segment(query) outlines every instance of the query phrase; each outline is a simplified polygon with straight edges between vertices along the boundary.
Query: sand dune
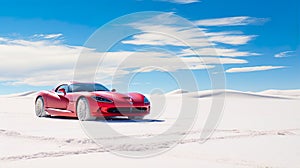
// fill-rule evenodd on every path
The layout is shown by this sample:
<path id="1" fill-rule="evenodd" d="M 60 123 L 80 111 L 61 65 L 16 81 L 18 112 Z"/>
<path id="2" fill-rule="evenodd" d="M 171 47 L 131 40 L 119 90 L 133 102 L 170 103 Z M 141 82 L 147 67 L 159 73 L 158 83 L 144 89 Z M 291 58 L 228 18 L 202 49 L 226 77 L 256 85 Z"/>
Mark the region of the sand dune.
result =
<path id="1" fill-rule="evenodd" d="M 26 97 L 24 96 L 32 97 L 36 96 L 37 92 L 38 91 L 27 91 L 25 92 L 17 93 L 5 95 L 0 95 L 0 97 L 5 97 L 3 98 L 8 97 Z"/>
<path id="2" fill-rule="evenodd" d="M 176 90 L 171 91 L 167 93 L 165 94 L 167 95 L 175 95 L 188 93 L 188 91 L 182 89 L 178 89 Z"/>
<path id="3" fill-rule="evenodd" d="M 166 95 L 172 96 L 173 95 L 184 95 L 191 96 L 197 98 L 210 98 L 214 96 L 221 96 L 223 95 L 229 98 L 261 98 L 280 99 L 293 99 L 300 98 L 300 94 L 299 90 L 291 91 L 290 89 L 289 91 L 279 90 L 275 91 L 275 90 L 270 91 L 258 92 L 245 92 L 233 90 L 217 90 L 211 91 L 213 90 L 207 90 L 195 92 L 190 92 L 179 89 L 180 90 L 175 90 L 168 93 Z"/>
<path id="4" fill-rule="evenodd" d="M 300 90 L 268 90 L 260 92 L 257 93 L 268 95 L 284 96 L 291 97 L 300 98 Z"/>
<path id="5" fill-rule="evenodd" d="M 223 93 L 226 97 L 235 98 L 266 98 L 285 99 L 296 99 L 300 98 L 300 90 L 269 90 L 258 92 L 246 92 L 234 90 L 227 90 L 229 89 L 223 90 L 207 90 L 192 92 L 190 92 L 186 90 L 181 89 L 177 89 L 169 92 L 165 94 L 166 96 L 179 95 L 184 95 L 191 96 L 197 98 L 208 98 L 214 96 L 223 95 Z M 9 97 L 35 97 L 37 93 L 37 91 L 26 91 L 28 92 L 14 93 L 15 94 L 1 95 L 0 97 L 4 97 L 2 98 Z"/>

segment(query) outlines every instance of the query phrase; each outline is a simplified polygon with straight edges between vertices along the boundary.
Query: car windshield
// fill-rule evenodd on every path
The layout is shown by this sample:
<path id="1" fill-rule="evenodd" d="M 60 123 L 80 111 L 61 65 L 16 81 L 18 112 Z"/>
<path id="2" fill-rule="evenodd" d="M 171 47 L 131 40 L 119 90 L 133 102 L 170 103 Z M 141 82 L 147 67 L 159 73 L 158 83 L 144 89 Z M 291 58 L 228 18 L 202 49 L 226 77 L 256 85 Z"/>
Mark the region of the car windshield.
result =
<path id="1" fill-rule="evenodd" d="M 90 83 L 92 84 L 84 83 L 76 83 L 78 84 L 73 84 L 69 85 L 69 92 L 86 92 L 101 91 L 109 91 L 109 89 L 108 89 L 104 86 L 100 84 L 96 84 Z"/>

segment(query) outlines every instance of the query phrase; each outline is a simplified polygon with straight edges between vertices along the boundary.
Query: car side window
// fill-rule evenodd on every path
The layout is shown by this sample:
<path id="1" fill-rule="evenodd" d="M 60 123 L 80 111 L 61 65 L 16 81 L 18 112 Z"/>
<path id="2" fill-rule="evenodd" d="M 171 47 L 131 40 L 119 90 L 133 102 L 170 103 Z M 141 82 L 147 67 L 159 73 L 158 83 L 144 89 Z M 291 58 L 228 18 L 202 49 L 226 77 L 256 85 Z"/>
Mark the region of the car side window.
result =
<path id="1" fill-rule="evenodd" d="M 54 91 L 58 93 L 59 91 L 58 90 L 63 88 L 63 90 L 64 88 L 67 93 L 68 91 L 68 85 L 64 84 L 60 86 Z"/>

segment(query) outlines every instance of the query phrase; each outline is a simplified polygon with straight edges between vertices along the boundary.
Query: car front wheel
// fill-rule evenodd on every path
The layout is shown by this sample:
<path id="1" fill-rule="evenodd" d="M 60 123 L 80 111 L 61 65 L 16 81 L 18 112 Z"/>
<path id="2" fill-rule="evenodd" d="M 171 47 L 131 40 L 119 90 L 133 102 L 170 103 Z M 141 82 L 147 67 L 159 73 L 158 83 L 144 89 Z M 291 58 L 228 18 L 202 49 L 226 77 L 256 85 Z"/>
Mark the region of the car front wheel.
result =
<path id="1" fill-rule="evenodd" d="M 82 97 L 78 99 L 76 108 L 77 116 L 80 121 L 89 121 L 94 120 L 97 118 L 92 116 L 91 115 L 89 106 L 88 101 L 86 98 Z"/>

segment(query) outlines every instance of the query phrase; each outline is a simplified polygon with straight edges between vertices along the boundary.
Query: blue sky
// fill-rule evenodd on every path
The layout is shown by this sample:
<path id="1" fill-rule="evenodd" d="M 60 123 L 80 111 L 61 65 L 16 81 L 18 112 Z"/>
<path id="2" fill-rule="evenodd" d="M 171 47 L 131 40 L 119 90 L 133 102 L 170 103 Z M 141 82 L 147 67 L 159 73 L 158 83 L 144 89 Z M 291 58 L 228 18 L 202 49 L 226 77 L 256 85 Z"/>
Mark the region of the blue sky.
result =
<path id="1" fill-rule="evenodd" d="M 211 38 L 222 57 L 236 59 L 228 61 L 223 65 L 225 70 L 227 88 L 245 91 L 258 91 L 270 89 L 300 89 L 300 27 L 299 23 L 300 17 L 299 0 L 275 1 L 263 1 L 253 0 L 249 1 L 231 0 L 226 1 L 214 0 L 204 0 L 200 1 L 194 0 L 143 0 L 121 1 L 108 0 L 102 1 L 69 1 L 63 2 L 55 0 L 49 1 L 11 1 L 2 1 L 0 7 L 0 56 L 1 60 L 0 94 L 6 94 L 31 90 L 50 89 L 56 82 L 68 80 L 76 58 L 82 47 L 93 32 L 110 21 L 127 14 L 144 11 L 158 11 L 172 13 L 187 19 L 209 34 L 215 33 Z M 154 87 L 166 92 L 178 88 L 177 84 L 165 73 L 154 71 L 142 73 L 135 78 L 130 85 L 129 91 L 150 92 Z M 116 50 L 129 51 L 141 47 L 158 47 L 172 51 L 181 51 L 187 48 L 170 43 L 165 45 L 149 44 L 149 39 L 143 36 L 134 36 L 127 39 L 123 43 L 116 47 Z M 193 69 L 193 73 L 197 79 L 199 89 L 211 89 L 210 83 L 207 72 L 203 68 Z M 225 33 L 223 37 L 216 33 Z M 172 71 L 181 72 L 180 68 Z M 145 29 L 134 27 L 142 31 Z M 185 50 L 186 56 L 190 56 Z M 200 53 L 205 52 L 200 49 Z"/>

